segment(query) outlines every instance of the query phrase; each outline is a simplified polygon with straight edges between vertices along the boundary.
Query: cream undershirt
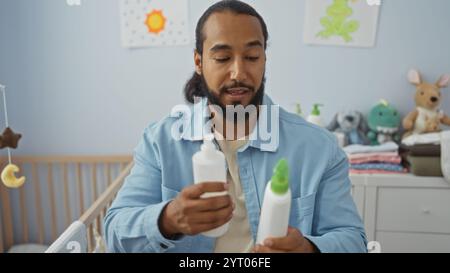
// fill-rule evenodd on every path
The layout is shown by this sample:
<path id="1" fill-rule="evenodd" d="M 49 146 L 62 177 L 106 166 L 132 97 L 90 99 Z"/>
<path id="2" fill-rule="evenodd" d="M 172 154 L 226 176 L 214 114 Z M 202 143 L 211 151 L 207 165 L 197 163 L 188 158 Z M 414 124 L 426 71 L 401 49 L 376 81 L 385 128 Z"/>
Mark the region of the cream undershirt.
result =
<path id="1" fill-rule="evenodd" d="M 228 165 L 227 179 L 231 182 L 229 190 L 229 193 L 235 205 L 234 215 L 230 223 L 228 231 L 225 235 L 217 239 L 214 251 L 216 253 L 239 253 L 250 252 L 254 244 L 247 213 L 245 202 L 245 196 L 242 190 L 239 174 L 239 167 L 237 163 L 237 151 L 246 144 L 249 140 L 237 140 L 233 141 L 217 140 L 220 147 L 226 158 Z"/>

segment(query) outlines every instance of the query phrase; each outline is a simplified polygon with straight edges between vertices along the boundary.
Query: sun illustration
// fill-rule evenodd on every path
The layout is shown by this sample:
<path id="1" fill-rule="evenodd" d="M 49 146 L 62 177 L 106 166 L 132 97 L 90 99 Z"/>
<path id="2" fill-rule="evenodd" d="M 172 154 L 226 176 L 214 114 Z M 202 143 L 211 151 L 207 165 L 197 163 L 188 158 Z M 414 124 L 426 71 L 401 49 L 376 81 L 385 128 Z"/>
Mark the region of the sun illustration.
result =
<path id="1" fill-rule="evenodd" d="M 150 33 L 154 33 L 157 34 L 162 31 L 163 31 L 165 27 L 166 19 L 163 14 L 161 10 L 153 10 L 151 13 L 147 14 L 147 18 L 145 23 L 147 26 Z"/>

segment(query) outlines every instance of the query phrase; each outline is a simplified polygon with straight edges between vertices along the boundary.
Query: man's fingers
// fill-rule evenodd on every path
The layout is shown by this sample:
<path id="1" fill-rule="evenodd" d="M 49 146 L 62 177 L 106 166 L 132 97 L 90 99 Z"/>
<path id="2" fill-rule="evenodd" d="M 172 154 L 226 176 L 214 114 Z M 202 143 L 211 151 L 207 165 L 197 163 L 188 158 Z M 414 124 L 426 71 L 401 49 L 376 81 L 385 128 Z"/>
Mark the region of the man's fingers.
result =
<path id="1" fill-rule="evenodd" d="M 294 228 L 290 227 L 289 226 L 287 235 L 285 237 L 273 238 L 269 238 L 265 240 L 264 241 L 264 246 L 274 249 L 289 251 L 293 250 L 299 247 L 305 239 L 304 238 L 300 231 Z"/>
<path id="2" fill-rule="evenodd" d="M 280 253 L 284 252 L 284 251 L 276 249 L 273 249 L 269 247 L 261 245 L 257 245 L 253 248 L 252 252 L 257 253 Z"/>
<path id="3" fill-rule="evenodd" d="M 190 199 L 196 199 L 198 198 L 205 193 L 210 192 L 220 192 L 227 191 L 229 187 L 227 183 L 219 182 L 206 182 L 204 183 L 196 184 L 186 188 L 182 191 L 182 194 L 186 197 Z"/>
<path id="4" fill-rule="evenodd" d="M 204 199 L 184 200 L 182 208 L 182 212 L 186 214 L 202 212 L 217 211 L 229 207 L 235 207 L 229 195 L 224 196 L 214 197 Z"/>
<path id="5" fill-rule="evenodd" d="M 228 195 L 224 195 L 226 196 L 222 196 L 207 198 L 206 199 L 194 200 L 193 203 L 200 209 L 197 211 L 213 211 L 222 209 L 228 207 L 233 207 L 234 205 L 230 196 Z"/>
<path id="6" fill-rule="evenodd" d="M 233 213 L 233 207 L 231 206 L 227 206 L 227 207 L 214 211 L 200 212 L 190 216 L 188 222 L 191 224 L 214 224 L 222 222 L 220 221 L 225 221 L 231 217 Z"/>
<path id="7" fill-rule="evenodd" d="M 196 235 L 202 232 L 210 231 L 223 225 L 231 220 L 232 216 L 229 217 L 220 219 L 214 222 L 208 223 L 204 223 L 196 224 L 192 226 L 191 230 L 192 235 Z"/>

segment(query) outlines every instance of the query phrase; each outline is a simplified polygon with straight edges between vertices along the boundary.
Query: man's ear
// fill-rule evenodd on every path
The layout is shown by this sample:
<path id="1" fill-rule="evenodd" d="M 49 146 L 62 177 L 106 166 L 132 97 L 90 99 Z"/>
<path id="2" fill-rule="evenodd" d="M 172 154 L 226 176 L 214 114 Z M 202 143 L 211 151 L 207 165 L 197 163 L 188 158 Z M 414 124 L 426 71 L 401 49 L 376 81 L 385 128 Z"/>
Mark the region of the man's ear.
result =
<path id="1" fill-rule="evenodd" d="M 202 75 L 202 56 L 197 52 L 199 51 L 195 50 L 194 55 L 194 60 L 196 73 L 199 75 Z"/>

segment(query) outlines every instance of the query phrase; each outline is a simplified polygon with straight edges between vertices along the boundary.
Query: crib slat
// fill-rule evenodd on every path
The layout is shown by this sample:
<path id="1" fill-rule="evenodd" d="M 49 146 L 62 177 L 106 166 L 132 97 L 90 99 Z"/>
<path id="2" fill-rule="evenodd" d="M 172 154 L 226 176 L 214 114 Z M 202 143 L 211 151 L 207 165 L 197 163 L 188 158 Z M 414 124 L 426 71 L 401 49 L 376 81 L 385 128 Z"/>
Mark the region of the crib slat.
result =
<path id="1" fill-rule="evenodd" d="M 45 243 L 44 242 L 44 231 L 43 218 L 43 214 L 41 198 L 41 191 L 38 173 L 37 170 L 37 163 L 32 163 L 32 178 L 35 188 L 34 190 L 35 194 L 35 199 L 36 213 L 36 218 L 38 230 L 38 242 L 41 244 Z"/>
<path id="2" fill-rule="evenodd" d="M 23 244 L 28 242 L 29 233 L 28 235 L 28 222 L 27 211 L 25 193 L 25 188 L 26 184 L 19 188 L 20 212 L 20 223 L 22 227 Z M 17 176 L 20 178 L 23 170 L 22 167 L 24 167 L 20 163 L 16 165 L 18 166 L 20 171 L 18 172 Z"/>
<path id="3" fill-rule="evenodd" d="M 91 166 L 91 172 L 92 178 L 91 176 L 92 182 L 91 180 L 92 194 L 92 203 L 94 203 L 98 196 L 97 185 L 97 167 L 96 163 L 93 163 Z"/>
<path id="4" fill-rule="evenodd" d="M 90 253 L 93 251 L 94 241 L 93 230 L 94 226 L 93 228 L 93 223 L 88 226 L 88 253 Z"/>
<path id="5" fill-rule="evenodd" d="M 110 186 L 112 182 L 111 175 L 111 165 L 110 163 L 106 163 L 105 172 L 106 172 L 107 186 Z"/>
<path id="6" fill-rule="evenodd" d="M 0 217 L 0 253 L 4 253 L 6 250 L 5 242 L 3 240 L 3 223 L 6 221 Z M 3 191 L 4 193 L 4 187 L 0 186 L 0 199 L 1 197 L 3 201 L 3 195 L 4 197 Z M 5 164 L 1 163 L 0 166 L 1 169 L 3 169 Z M 4 215 L 3 212 L 2 215 Z"/>
<path id="7" fill-rule="evenodd" d="M 103 227 L 102 229 L 103 225 L 102 227 L 103 223 L 103 219 L 105 218 L 106 214 L 106 208 L 102 209 L 104 210 L 101 210 L 99 215 L 100 221 L 100 228 L 99 233 L 100 235 L 104 234 L 102 233 Z"/>
<path id="8" fill-rule="evenodd" d="M 66 224 L 67 228 L 71 223 L 72 219 L 70 207 L 69 191 L 68 176 L 67 163 L 62 163 L 63 174 L 64 190 L 64 204 L 65 208 Z"/>
<path id="9" fill-rule="evenodd" d="M 52 241 L 54 241 L 57 237 L 57 229 L 56 214 L 56 210 L 55 195 L 53 181 L 53 168 L 52 163 L 48 163 L 48 175 L 47 180 L 49 193 L 50 197 L 51 215 L 51 223 L 52 237 Z"/>
<path id="10" fill-rule="evenodd" d="M 77 163 L 77 179 L 79 195 L 79 202 L 80 210 L 80 214 L 81 216 L 84 212 L 84 196 L 83 187 L 82 174 L 81 163 Z"/>
<path id="11" fill-rule="evenodd" d="M 114 181 L 110 187 L 103 192 L 99 198 L 95 200 L 94 204 L 91 205 L 89 209 L 86 210 L 79 220 L 85 224 L 86 226 L 90 224 L 95 221 L 95 218 L 104 207 L 109 207 L 112 200 L 123 183 L 124 179 L 129 173 L 134 164 L 130 163 L 127 167 L 125 171 L 120 174 Z"/>
<path id="12" fill-rule="evenodd" d="M 3 230 L 2 226 L 4 225 L 0 224 L 0 253 L 4 253 L 5 251 L 4 243 L 3 238 Z M 0 223 L 4 223 L 3 222 L 0 216 Z M 2 189 L 3 187 L 1 186 L 0 187 L 0 191 L 2 191 L 1 187 Z"/>
<path id="13" fill-rule="evenodd" d="M 96 218 L 96 226 L 97 232 L 98 234 L 102 234 L 101 229 L 102 231 L 101 224 L 101 214 L 99 214 Z"/>
<path id="14" fill-rule="evenodd" d="M 13 224 L 11 206 L 9 193 L 10 195 L 10 190 L 9 190 L 2 184 L 0 187 L 2 207 L 3 223 L 5 230 L 5 245 L 4 247 L 6 250 L 10 248 L 14 243 L 14 235 Z"/>

